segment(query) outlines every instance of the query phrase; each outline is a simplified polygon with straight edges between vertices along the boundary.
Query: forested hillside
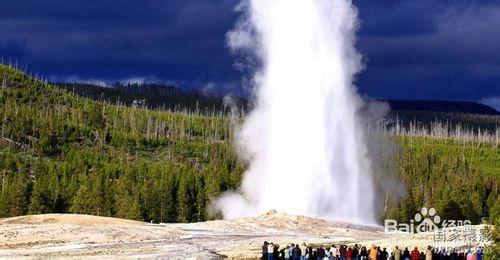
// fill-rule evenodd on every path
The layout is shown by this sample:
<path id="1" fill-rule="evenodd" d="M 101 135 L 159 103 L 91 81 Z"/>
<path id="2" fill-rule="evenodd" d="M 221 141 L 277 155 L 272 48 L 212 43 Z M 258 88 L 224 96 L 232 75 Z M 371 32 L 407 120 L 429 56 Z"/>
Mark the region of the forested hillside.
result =
<path id="1" fill-rule="evenodd" d="M 472 114 L 495 115 L 499 115 L 500 113 L 493 108 L 483 104 L 474 102 L 460 101 L 427 100 L 385 100 L 389 105 L 393 111 L 424 111 L 456 113 L 468 113 Z"/>
<path id="2" fill-rule="evenodd" d="M 207 207 L 212 199 L 223 191 L 238 187 L 245 164 L 238 161 L 234 152 L 230 120 L 220 114 L 211 116 L 128 107 L 84 98 L 64 89 L 40 82 L 6 66 L 0 66 L 1 91 L 0 96 L 1 139 L 0 144 L 0 172 L 1 176 L 0 217 L 51 212 L 84 213 L 160 222 L 183 222 L 200 221 L 216 217 L 208 214 Z M 500 151 L 498 142 L 460 139 L 421 137 L 401 131 L 388 131 L 399 146 L 394 174 L 404 181 L 406 193 L 389 195 L 386 215 L 408 221 L 420 205 L 435 206 L 443 216 L 464 217 L 476 222 L 489 217 L 500 220 L 498 185 L 500 181 Z M 492 133 L 497 133 L 498 117 L 492 116 L 485 120 L 494 122 Z"/>
<path id="3" fill-rule="evenodd" d="M 191 90 L 185 90 L 177 86 L 148 83 L 116 83 L 105 87 L 91 84 L 73 83 L 59 83 L 54 85 L 68 90 L 73 93 L 99 101 L 129 105 L 136 103 L 143 107 L 176 110 L 183 109 L 194 111 L 209 112 L 226 109 L 223 96 L 217 95 L 207 95 L 199 91 Z M 401 123 L 406 124 L 416 121 L 425 125 L 437 119 L 447 121 L 452 124 L 461 123 L 469 124 L 470 126 L 483 128 L 491 127 L 493 123 L 500 124 L 500 117 L 491 117 L 487 115 L 500 115 L 500 112 L 484 104 L 474 102 L 427 100 L 380 100 L 390 106 L 391 112 L 388 117 L 392 119 L 400 118 Z M 231 98 L 232 104 L 241 110 L 247 111 L 252 102 L 246 98 L 233 96 Z"/>
<path id="4" fill-rule="evenodd" d="M 199 221 L 207 219 L 206 207 L 210 199 L 225 190 L 237 187 L 244 167 L 238 163 L 230 145 L 231 132 L 227 120 L 217 117 L 204 117 L 192 114 L 162 112 L 111 105 L 76 96 L 65 90 L 44 84 L 3 65 L 0 69 L 0 78 L 4 79 L 2 86 L 0 111 L 2 120 L 0 163 L 2 182 L 0 201 L 0 217 L 51 212 L 68 212 L 112 216 L 158 222 L 180 222 Z"/>
<path id="5" fill-rule="evenodd" d="M 490 216 L 492 208 L 496 206 L 496 211 L 500 210 L 500 200 L 498 196 L 498 186 L 500 179 L 500 151 L 498 144 L 461 141 L 447 139 L 398 136 L 396 138 L 401 150 L 398 154 L 397 165 L 397 173 L 406 185 L 407 191 L 402 200 L 392 196 L 389 200 L 389 205 L 387 213 L 389 217 L 404 221 L 411 219 L 421 206 L 436 207 L 441 217 L 445 219 L 463 220 L 468 219 L 476 223 L 481 222 L 481 218 Z M 497 219 L 500 212 L 495 212 Z"/>
<path id="6" fill-rule="evenodd" d="M 174 110 L 184 110 L 209 114 L 214 111 L 225 110 L 225 105 L 223 99 L 219 97 L 210 97 L 202 94 L 196 91 L 187 91 L 177 87 L 173 86 L 144 83 L 146 84 L 132 83 L 125 84 L 117 82 L 111 86 L 105 87 L 88 84 L 79 84 L 75 83 L 69 84 L 64 83 L 56 84 L 58 87 L 66 89 L 73 93 L 99 101 L 103 101 L 115 104 L 119 103 L 130 106 L 134 105 L 140 107 L 146 107 L 151 109 Z M 239 105 L 243 106 L 247 103 L 243 99 L 233 98 Z"/>

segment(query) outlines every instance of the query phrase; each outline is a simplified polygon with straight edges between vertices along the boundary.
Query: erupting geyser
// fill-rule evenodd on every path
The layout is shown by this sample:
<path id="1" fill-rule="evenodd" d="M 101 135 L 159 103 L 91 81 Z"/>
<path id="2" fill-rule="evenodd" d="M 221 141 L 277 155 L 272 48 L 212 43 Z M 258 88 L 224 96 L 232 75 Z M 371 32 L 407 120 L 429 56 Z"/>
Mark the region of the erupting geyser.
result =
<path id="1" fill-rule="evenodd" d="M 239 191 L 224 194 L 216 203 L 226 218 L 260 214 L 272 209 L 293 214 L 307 215 L 367 224 L 375 223 L 374 190 L 372 183 L 371 168 L 363 126 L 357 112 L 361 104 L 352 80 L 362 67 L 361 56 L 355 51 L 355 34 L 358 24 L 356 9 L 349 0 L 251 0 L 243 2 L 240 6 L 245 12 L 234 30 L 228 34 L 229 45 L 234 49 L 251 51 L 253 57 L 257 57 L 261 68 L 254 76 L 256 102 L 254 110 L 249 114 L 236 137 L 250 162 Z"/>

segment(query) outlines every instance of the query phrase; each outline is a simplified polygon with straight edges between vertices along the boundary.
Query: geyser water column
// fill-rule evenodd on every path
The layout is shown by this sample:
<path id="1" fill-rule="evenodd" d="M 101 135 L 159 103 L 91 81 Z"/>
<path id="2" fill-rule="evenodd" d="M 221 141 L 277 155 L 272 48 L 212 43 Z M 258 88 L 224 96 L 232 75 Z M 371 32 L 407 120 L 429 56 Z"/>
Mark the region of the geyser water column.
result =
<path id="1" fill-rule="evenodd" d="M 355 51 L 355 34 L 358 23 L 356 10 L 348 0 L 252 0 L 241 3 L 240 7 L 245 8 L 244 14 L 234 30 L 228 34 L 228 41 L 231 48 L 251 50 L 253 57 L 257 57 L 262 66 L 254 76 L 256 103 L 254 110 L 249 114 L 236 137 L 239 146 L 249 160 L 249 167 L 245 174 L 239 191 L 225 194 L 215 203 L 226 218 L 256 215 L 272 209 L 292 214 L 307 215 L 367 224 L 372 224 L 376 221 L 373 206 L 374 195 L 365 135 L 357 111 L 361 102 L 353 85 L 353 77 L 362 67 L 360 55 Z"/>

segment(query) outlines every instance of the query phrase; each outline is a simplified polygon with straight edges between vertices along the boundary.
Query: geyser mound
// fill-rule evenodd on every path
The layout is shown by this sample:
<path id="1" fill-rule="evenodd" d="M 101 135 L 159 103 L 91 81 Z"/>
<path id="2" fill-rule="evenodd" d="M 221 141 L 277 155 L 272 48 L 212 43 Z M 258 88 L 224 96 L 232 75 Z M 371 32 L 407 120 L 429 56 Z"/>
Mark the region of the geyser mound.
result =
<path id="1" fill-rule="evenodd" d="M 249 169 L 245 172 L 240 191 L 225 194 L 215 203 L 226 219 L 259 214 L 273 209 L 291 214 L 314 216 L 366 224 L 376 223 L 374 204 L 375 199 L 371 165 L 365 134 L 358 112 L 362 104 L 352 80 L 362 67 L 361 57 L 355 49 L 355 33 L 358 27 L 357 12 L 349 0 L 250 0 L 241 2 L 244 14 L 234 30 L 228 34 L 229 45 L 235 50 L 250 51 L 252 57 L 257 58 L 260 68 L 254 76 L 256 104 L 237 134 L 238 145 L 249 160 Z"/>

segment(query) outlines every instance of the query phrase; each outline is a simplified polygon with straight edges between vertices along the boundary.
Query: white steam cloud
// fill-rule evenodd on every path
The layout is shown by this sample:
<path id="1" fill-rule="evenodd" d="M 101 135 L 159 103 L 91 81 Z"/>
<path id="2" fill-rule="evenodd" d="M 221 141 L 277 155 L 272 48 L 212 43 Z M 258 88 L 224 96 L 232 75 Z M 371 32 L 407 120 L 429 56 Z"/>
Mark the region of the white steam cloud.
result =
<path id="1" fill-rule="evenodd" d="M 361 57 L 355 49 L 355 35 L 358 25 L 357 12 L 350 0 L 248 0 L 241 3 L 244 13 L 233 32 L 228 33 L 228 43 L 234 50 L 244 51 L 257 60 L 260 68 L 254 75 L 255 107 L 247 117 L 236 137 L 239 147 L 249 161 L 249 167 L 245 174 L 239 191 L 224 194 L 215 204 L 226 219 L 259 214 L 272 209 L 293 214 L 306 215 L 366 224 L 376 224 L 375 193 L 372 177 L 372 168 L 364 126 L 358 112 L 363 105 L 353 85 L 354 76 L 362 69 Z"/>

